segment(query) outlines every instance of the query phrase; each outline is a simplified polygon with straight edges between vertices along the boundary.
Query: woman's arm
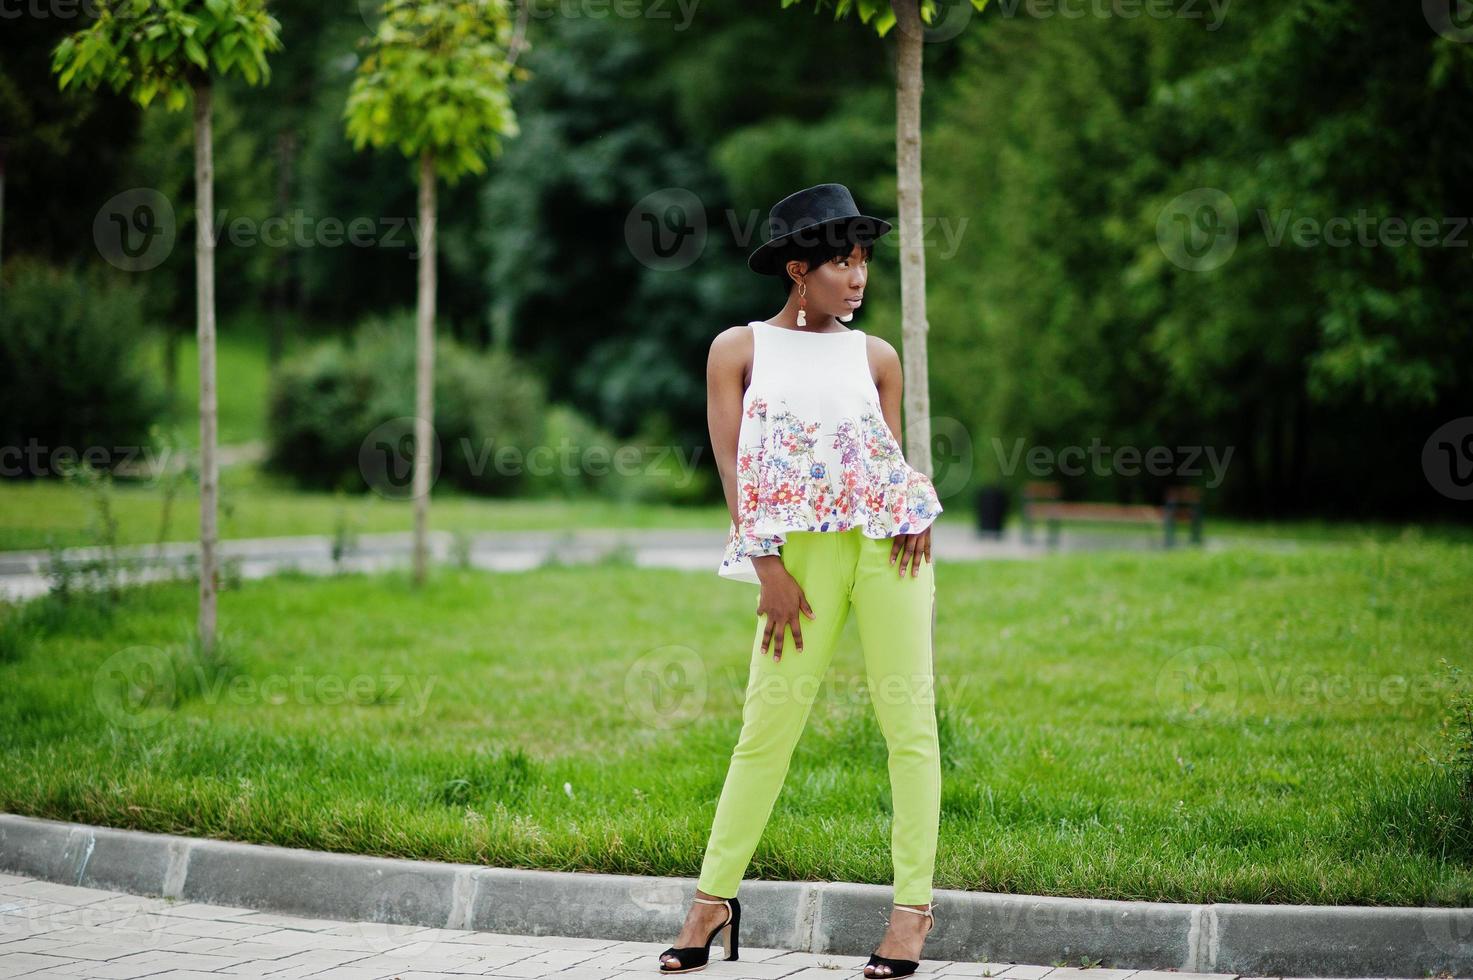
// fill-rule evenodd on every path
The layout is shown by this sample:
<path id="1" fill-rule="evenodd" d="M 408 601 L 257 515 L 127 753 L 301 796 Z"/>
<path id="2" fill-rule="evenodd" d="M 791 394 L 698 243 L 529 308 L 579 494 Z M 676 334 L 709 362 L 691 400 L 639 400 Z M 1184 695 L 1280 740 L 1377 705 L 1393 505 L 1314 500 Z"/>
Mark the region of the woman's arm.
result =
<path id="1" fill-rule="evenodd" d="M 753 347 L 750 327 L 732 327 L 715 336 L 708 352 L 707 377 L 707 411 L 709 436 L 732 522 L 738 523 L 736 500 L 736 459 L 748 363 L 751 359 Z"/>
<path id="2" fill-rule="evenodd" d="M 713 339 L 708 357 L 707 377 L 708 425 L 712 445 L 733 524 L 740 534 L 741 526 L 737 513 L 736 463 L 748 369 L 752 359 L 753 343 L 750 327 L 731 327 Z M 771 647 L 775 661 L 783 656 L 785 630 L 790 631 L 797 651 L 801 653 L 803 646 L 800 615 L 815 616 L 796 579 L 786 569 L 779 553 L 748 555 L 760 585 L 757 615 L 765 618 L 761 647 L 764 654 Z"/>
<path id="3" fill-rule="evenodd" d="M 901 412 L 903 381 L 901 361 L 893 346 L 881 337 L 867 336 L 868 356 L 872 373 L 879 394 L 883 417 L 899 445 L 903 446 L 901 426 Z"/>

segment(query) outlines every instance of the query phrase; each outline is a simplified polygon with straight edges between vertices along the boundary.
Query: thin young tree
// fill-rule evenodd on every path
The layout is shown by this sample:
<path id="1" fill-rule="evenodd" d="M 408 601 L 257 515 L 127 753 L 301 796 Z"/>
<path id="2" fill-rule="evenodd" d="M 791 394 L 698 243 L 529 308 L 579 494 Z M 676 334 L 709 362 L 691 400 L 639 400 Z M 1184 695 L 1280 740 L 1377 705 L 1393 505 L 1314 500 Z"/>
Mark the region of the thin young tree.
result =
<path id="1" fill-rule="evenodd" d="M 218 582 L 218 505 L 215 276 L 214 271 L 212 96 L 215 80 L 234 74 L 254 86 L 269 80 L 267 53 L 281 49 L 279 22 L 267 11 L 265 0 L 96 0 L 97 18 L 87 26 L 64 38 L 53 51 L 53 71 L 62 90 L 79 83 L 95 91 L 103 82 L 147 108 L 156 98 L 170 111 L 181 111 L 193 101 L 195 173 L 196 276 L 200 435 L 200 575 L 198 637 L 202 650 L 211 651 L 215 643 Z"/>
<path id="2" fill-rule="evenodd" d="M 434 324 L 436 305 L 436 189 L 439 176 L 454 184 L 466 173 L 484 174 L 487 156 L 500 156 L 502 139 L 520 133 L 510 101 L 509 80 L 527 78 L 527 70 L 514 66 L 522 41 L 514 35 L 508 0 L 386 0 L 376 32 L 363 42 L 369 51 L 358 68 L 344 111 L 347 132 L 356 148 L 393 146 L 418 164 L 419 256 L 416 337 L 416 409 L 411 493 L 414 501 L 413 576 L 417 585 L 426 578 L 430 482 L 433 447 Z"/>
<path id="3" fill-rule="evenodd" d="M 907 460 L 920 471 L 932 474 L 925 282 L 925 258 L 922 239 L 921 104 L 925 32 L 935 19 L 937 0 L 812 0 L 817 12 L 833 7 L 835 21 L 854 14 L 884 37 L 895 25 L 900 27 L 896 42 L 896 110 L 897 198 L 900 238 L 902 329 L 902 357 L 906 379 L 903 408 Z M 945 29 L 934 32 L 937 40 L 952 35 L 958 22 L 950 19 L 958 14 L 967 15 L 966 2 L 978 13 L 985 10 L 989 0 L 957 0 L 949 5 Z M 810 0 L 780 0 L 783 9 Z"/>

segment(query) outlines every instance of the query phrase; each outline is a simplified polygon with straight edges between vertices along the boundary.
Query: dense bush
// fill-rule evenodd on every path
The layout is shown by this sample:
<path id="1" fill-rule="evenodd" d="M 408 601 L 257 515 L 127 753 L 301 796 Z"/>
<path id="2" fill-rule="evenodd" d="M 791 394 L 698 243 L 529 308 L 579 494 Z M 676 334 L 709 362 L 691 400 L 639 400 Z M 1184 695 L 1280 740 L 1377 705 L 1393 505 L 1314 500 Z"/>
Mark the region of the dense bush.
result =
<path id="1" fill-rule="evenodd" d="M 91 449 L 91 461 L 100 468 L 127 461 L 147 440 L 149 427 L 166 409 L 166 395 L 147 362 L 142 289 L 106 271 L 48 267 L 31 259 L 7 261 L 4 284 L 0 289 L 0 449 L 0 474 L 7 476 L 55 476 L 69 449 L 80 455 Z"/>
<path id="2" fill-rule="evenodd" d="M 407 424 L 396 430 L 393 423 L 414 413 L 414 326 L 412 313 L 365 320 L 348 343 L 331 339 L 280 365 L 272 379 L 268 412 L 269 467 L 292 476 L 307 487 L 365 489 L 365 475 L 360 469 L 360 453 L 370 435 L 404 447 L 403 461 L 408 463 Z M 507 452 L 512 460 L 525 460 L 527 452 L 542 442 L 545 393 L 542 384 L 510 355 L 476 352 L 442 336 L 436 345 L 434 425 L 440 448 L 441 470 L 437 485 L 503 495 L 526 489 L 526 466 L 510 464 L 496 453 Z"/>

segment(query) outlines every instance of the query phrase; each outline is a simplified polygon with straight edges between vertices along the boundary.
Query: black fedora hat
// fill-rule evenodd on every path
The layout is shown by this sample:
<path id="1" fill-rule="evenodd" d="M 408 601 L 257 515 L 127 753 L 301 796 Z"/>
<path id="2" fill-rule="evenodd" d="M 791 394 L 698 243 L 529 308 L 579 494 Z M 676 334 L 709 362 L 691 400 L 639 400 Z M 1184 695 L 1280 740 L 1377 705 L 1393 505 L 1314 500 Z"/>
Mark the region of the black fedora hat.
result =
<path id="1" fill-rule="evenodd" d="M 888 233 L 892 225 L 883 219 L 860 213 L 848 188 L 838 183 L 823 183 L 796 192 L 782 199 L 770 209 L 768 223 L 769 239 L 748 255 L 748 265 L 752 271 L 765 275 L 782 274 L 777 262 L 778 248 L 791 241 L 818 243 L 830 234 L 837 243 L 849 230 L 845 226 L 853 225 L 856 238 L 875 240 Z"/>

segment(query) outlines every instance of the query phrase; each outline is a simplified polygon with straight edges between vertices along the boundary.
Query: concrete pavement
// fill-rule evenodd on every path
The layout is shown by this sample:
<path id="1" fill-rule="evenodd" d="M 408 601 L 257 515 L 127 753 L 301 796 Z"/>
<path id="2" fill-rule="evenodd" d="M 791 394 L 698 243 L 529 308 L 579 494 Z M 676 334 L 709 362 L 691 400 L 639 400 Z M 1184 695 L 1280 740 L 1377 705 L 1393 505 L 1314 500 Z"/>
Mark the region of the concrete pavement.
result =
<path id="1" fill-rule="evenodd" d="M 659 953 L 670 943 L 514 934 L 299 917 L 237 907 L 130 895 L 114 891 L 57 884 L 13 874 L 0 874 L 0 978 L 130 980 L 224 980 L 228 978 L 313 978 L 317 980 L 461 980 L 468 976 L 558 980 L 619 980 L 656 975 Z M 831 980 L 836 977 L 859 977 L 866 957 L 809 953 L 742 945 L 737 962 L 721 962 L 719 944 L 713 944 L 713 961 L 705 973 L 730 980 Z M 932 979 L 998 977 L 1004 980 L 1235 980 L 1235 974 L 1200 974 L 926 960 L 920 970 Z"/>

